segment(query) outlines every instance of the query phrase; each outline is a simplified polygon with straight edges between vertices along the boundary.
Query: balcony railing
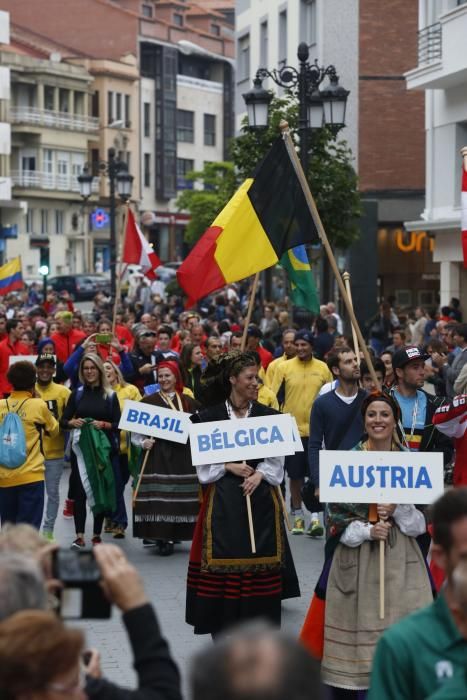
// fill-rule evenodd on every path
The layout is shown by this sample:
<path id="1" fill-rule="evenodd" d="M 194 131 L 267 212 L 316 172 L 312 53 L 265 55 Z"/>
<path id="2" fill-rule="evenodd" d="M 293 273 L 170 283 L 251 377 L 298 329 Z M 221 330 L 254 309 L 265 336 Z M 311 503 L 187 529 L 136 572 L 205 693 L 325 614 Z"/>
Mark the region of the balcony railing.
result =
<path id="1" fill-rule="evenodd" d="M 12 171 L 11 174 L 13 185 L 18 187 L 62 191 L 75 192 L 80 192 L 79 184 L 75 176 L 49 173 L 39 171 L 23 170 L 21 171 Z M 99 182 L 96 178 L 92 184 L 92 192 L 99 192 Z"/>
<path id="2" fill-rule="evenodd" d="M 418 65 L 432 62 L 441 58 L 442 54 L 442 35 L 441 24 L 438 22 L 428 26 L 418 32 Z"/>
<path id="3" fill-rule="evenodd" d="M 93 132 L 99 129 L 99 118 L 89 116 L 36 108 L 37 107 L 12 106 L 10 109 L 10 118 L 13 123 L 22 124 L 27 124 L 77 131 Z"/>

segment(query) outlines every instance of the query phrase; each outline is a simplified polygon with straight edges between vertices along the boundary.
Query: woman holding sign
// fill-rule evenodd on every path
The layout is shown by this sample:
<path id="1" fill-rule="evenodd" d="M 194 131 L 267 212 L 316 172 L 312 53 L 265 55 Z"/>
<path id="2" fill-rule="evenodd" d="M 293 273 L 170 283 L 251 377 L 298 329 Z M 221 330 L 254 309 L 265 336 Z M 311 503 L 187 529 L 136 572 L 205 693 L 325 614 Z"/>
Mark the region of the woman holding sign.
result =
<path id="1" fill-rule="evenodd" d="M 364 698 L 369 685 L 371 664 L 376 644 L 383 631 L 402 617 L 432 602 L 433 595 L 426 564 L 416 538 L 426 531 L 425 516 L 412 505 L 379 504 L 375 507 L 362 503 L 328 503 L 326 559 L 301 635 L 302 640 L 314 655 L 322 658 L 322 681 L 334 689 L 333 698 Z M 387 393 L 373 392 L 362 402 L 362 411 L 366 436 L 353 450 L 398 451 L 403 449 L 395 439 L 395 428 L 401 412 L 396 402 Z M 385 599 L 384 620 L 379 617 L 380 577 L 380 541 L 385 543 L 384 579 Z"/>
<path id="2" fill-rule="evenodd" d="M 284 476 L 284 457 L 271 457 L 245 461 L 197 466 L 198 478 L 206 489 L 193 540 L 188 571 L 186 621 L 194 627 L 195 634 L 210 634 L 214 636 L 241 620 L 264 617 L 279 625 L 281 621 L 281 599 L 300 596 L 298 582 L 283 523 L 278 490 Z M 193 422 L 223 421 L 273 415 L 278 412 L 257 402 L 258 387 L 256 358 L 248 353 L 224 355 L 217 365 L 217 381 L 211 376 L 210 393 L 217 387 L 218 403 L 192 417 Z M 252 553 L 252 544 L 248 513 L 248 496 L 251 500 L 252 528 L 254 532 L 256 552 Z"/>
<path id="3" fill-rule="evenodd" d="M 146 544 L 156 544 L 160 555 L 166 556 L 173 553 L 175 541 L 192 539 L 194 529 L 199 509 L 199 486 L 195 470 L 192 465 L 189 445 L 163 439 L 145 438 L 141 435 L 132 432 L 132 443 L 150 451 L 139 488 L 134 501 L 133 522 L 133 536 L 147 540 Z M 191 414 L 197 410 L 199 404 L 191 398 L 183 393 L 184 389 L 180 371 L 177 362 L 172 359 L 157 364 L 158 380 L 161 390 L 143 398 L 142 403 Z"/>

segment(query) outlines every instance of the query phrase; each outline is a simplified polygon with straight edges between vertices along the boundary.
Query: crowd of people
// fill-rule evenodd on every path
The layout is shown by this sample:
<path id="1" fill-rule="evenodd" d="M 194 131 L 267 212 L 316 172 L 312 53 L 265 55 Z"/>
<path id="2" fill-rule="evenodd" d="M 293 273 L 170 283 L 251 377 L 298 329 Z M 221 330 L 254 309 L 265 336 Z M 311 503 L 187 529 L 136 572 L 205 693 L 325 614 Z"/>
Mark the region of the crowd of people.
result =
<path id="1" fill-rule="evenodd" d="M 48 569 L 40 557 L 55 545 L 54 528 L 61 509 L 58 486 L 64 477 L 68 489 L 62 516 L 74 519 L 75 539 L 67 544 L 77 552 L 86 548 L 86 518 L 92 513 L 92 544 L 108 596 L 121 608 L 136 658 L 142 654 L 140 683 L 160 683 L 158 698 L 179 698 L 179 676 L 137 575 L 118 548 L 103 543 L 103 532 L 117 541 L 131 535 L 162 556 L 170 556 L 179 542 L 190 541 L 185 618 L 196 634 L 210 634 L 216 643 L 193 673 L 194 697 L 220 697 L 221 686 L 228 698 L 285 697 L 283 688 L 294 688 L 294 698 L 319 698 L 324 684 L 331 698 L 454 698 L 450 687 L 466 688 L 467 580 L 467 469 L 463 457 L 467 452 L 467 332 L 457 299 L 435 313 L 419 308 L 406 320 L 386 301 L 366 327 L 370 365 L 345 334 L 343 321 L 332 302 L 322 306 L 315 320 L 305 313 L 292 317 L 283 302 L 256 304 L 249 325 L 244 324 L 249 288 L 234 284 L 192 311 L 184 310 L 178 297 L 166 297 L 162 288 L 153 296 L 146 285 L 115 311 L 106 297 L 99 293 L 89 314 L 76 309 L 68 295 L 49 292 L 45 301 L 26 291 L 4 300 L 0 315 L 0 441 L 9 444 L 9 452 L 0 447 L 0 557 L 6 558 L 0 569 L 0 591 L 16 585 L 28 567 L 31 589 L 48 587 Z M 0 620 L 0 669 L 9 664 L 10 672 L 0 670 L 0 698 L 6 682 L 7 698 L 22 698 L 32 689 L 44 698 L 59 691 L 98 697 L 119 697 L 119 689 L 105 688 L 91 661 L 85 678 L 79 675 L 83 639 L 45 611 L 50 597 L 27 590 L 22 597 L 8 594 Z M 441 452 L 447 486 L 454 485 L 433 509 L 415 504 L 325 504 L 320 501 L 320 450 Z M 287 413 L 294 417 L 303 449 L 289 456 L 192 466 L 190 445 L 118 429 L 125 400 L 189 414 L 193 423 L 217 422 Z M 277 628 L 281 623 L 281 601 L 301 594 L 283 515 L 290 508 L 292 536 L 325 537 L 324 564 L 297 644 L 257 624 L 231 634 L 235 624 L 263 618 Z M 61 658 L 50 672 L 31 670 L 31 686 L 9 661 L 14 652 L 8 642 L 13 633 L 30 655 L 31 669 L 39 669 L 42 652 Z M 378 541 L 385 543 L 386 616 L 378 618 Z M 402 655 L 404 633 L 434 661 L 431 668 L 418 673 L 416 652 Z M 40 532 L 27 556 L 16 539 L 26 523 Z M 219 663 L 219 689 L 209 688 L 209 669 Z M 158 659 L 160 677 L 143 672 L 148 658 Z M 145 650 L 138 624 L 153 627 Z M 12 467 L 13 461 L 23 441 L 26 459 Z M 250 516 L 257 536 L 255 553 L 251 549 Z M 129 590 L 121 592 L 116 571 L 120 569 Z M 321 662 L 321 682 L 314 663 L 304 649 Z M 6 440 L 7 417 L 17 419 Z M 133 489 L 130 513 L 124 494 Z M 307 672 L 314 683 L 301 685 Z M 391 671 L 398 663 L 405 671 Z"/>

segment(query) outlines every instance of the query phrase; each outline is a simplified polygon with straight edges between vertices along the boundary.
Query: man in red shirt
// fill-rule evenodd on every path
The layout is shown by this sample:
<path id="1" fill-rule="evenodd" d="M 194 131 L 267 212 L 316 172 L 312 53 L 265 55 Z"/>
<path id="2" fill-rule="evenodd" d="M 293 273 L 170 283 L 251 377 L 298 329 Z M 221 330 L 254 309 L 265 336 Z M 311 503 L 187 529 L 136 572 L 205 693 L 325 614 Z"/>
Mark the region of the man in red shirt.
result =
<path id="1" fill-rule="evenodd" d="M 4 340 L 0 342 L 0 393 L 2 398 L 6 398 L 12 390 L 12 388 L 6 377 L 9 367 L 9 357 L 17 355 L 30 355 L 30 351 L 27 346 L 20 342 L 24 329 L 23 323 L 16 319 L 11 319 L 6 321 L 6 330 L 7 336 Z"/>
<path id="2" fill-rule="evenodd" d="M 263 335 L 261 331 L 258 327 L 252 325 L 248 327 L 247 336 L 247 351 L 256 351 L 260 357 L 262 367 L 266 370 L 268 366 L 273 359 L 273 354 L 260 345 L 260 340 L 262 339 Z"/>
<path id="3" fill-rule="evenodd" d="M 51 339 L 55 342 L 56 355 L 59 361 L 63 363 L 68 360 L 78 342 L 86 337 L 86 333 L 72 327 L 73 315 L 70 311 L 60 311 L 55 314 L 54 318 L 58 327 L 58 331 L 52 334 Z"/>

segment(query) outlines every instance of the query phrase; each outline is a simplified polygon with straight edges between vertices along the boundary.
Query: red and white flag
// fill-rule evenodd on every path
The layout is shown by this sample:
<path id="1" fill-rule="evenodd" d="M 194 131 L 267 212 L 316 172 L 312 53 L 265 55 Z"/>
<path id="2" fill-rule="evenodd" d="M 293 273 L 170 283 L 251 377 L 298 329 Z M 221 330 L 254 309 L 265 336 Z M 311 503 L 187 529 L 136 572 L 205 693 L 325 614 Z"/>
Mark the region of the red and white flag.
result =
<path id="1" fill-rule="evenodd" d="M 122 257 L 122 262 L 129 264 L 135 264 L 140 265 L 145 276 L 151 279 L 157 279 L 155 269 L 162 264 L 159 258 L 141 231 L 136 222 L 132 210 L 129 208 L 128 213 Z"/>
<path id="2" fill-rule="evenodd" d="M 461 202 L 461 222 L 462 238 L 463 260 L 464 268 L 467 268 L 467 183 L 466 158 L 463 153 L 462 183 Z"/>

